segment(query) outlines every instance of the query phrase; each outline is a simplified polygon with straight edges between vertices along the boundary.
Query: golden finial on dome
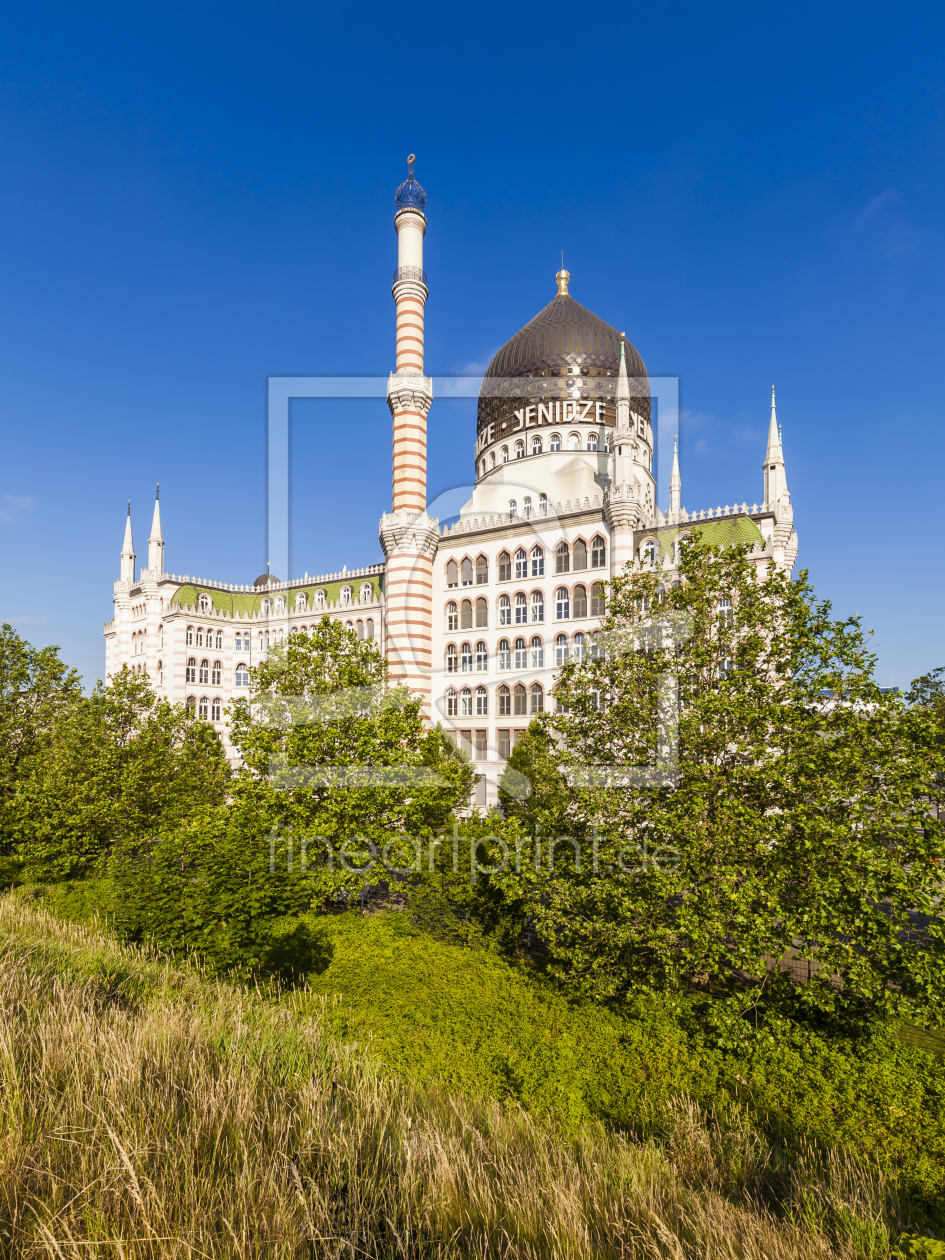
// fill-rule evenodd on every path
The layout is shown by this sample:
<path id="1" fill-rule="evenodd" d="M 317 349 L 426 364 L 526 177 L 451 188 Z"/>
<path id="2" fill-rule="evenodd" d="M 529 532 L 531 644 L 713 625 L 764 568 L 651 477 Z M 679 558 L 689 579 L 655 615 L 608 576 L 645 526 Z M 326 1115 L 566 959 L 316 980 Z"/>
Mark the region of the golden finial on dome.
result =
<path id="1" fill-rule="evenodd" d="M 562 268 L 556 275 L 556 279 L 558 287 L 558 295 L 568 295 L 568 283 L 570 279 L 570 273 Z"/>

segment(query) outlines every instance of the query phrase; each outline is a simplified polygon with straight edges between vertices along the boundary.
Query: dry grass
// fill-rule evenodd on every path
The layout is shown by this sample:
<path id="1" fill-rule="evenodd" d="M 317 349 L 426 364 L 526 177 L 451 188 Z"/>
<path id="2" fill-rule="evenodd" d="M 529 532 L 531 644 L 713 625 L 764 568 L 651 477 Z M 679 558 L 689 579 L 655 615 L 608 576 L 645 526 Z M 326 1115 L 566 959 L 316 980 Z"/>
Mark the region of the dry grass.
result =
<path id="1" fill-rule="evenodd" d="M 887 1190 L 878 1177 L 810 1150 L 782 1169 L 770 1147 L 748 1127 L 722 1127 L 682 1100 L 665 1123 L 660 1142 L 637 1143 L 592 1124 L 568 1132 L 490 1103 L 454 1099 L 381 1073 L 357 1047 L 341 1047 L 310 1014 L 206 980 L 199 972 L 117 946 L 103 934 L 63 924 L 8 896 L 0 901 L 0 1252 L 7 1257 L 105 1258 L 173 1257 L 515 1257 L 568 1258 L 653 1257 L 772 1260 L 889 1255 Z M 782 1206 L 778 1217 L 761 1204 L 776 1182 Z"/>

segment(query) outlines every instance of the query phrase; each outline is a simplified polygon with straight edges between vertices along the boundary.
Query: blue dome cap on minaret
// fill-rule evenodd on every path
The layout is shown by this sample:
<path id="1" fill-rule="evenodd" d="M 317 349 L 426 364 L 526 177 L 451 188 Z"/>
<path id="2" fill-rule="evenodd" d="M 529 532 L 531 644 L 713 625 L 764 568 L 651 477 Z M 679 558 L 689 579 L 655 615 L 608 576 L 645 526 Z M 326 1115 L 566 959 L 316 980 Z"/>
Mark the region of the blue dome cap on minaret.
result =
<path id="1" fill-rule="evenodd" d="M 413 166 L 415 159 L 415 155 L 411 154 L 408 158 L 409 171 L 407 180 L 402 183 L 398 188 L 395 195 L 395 200 L 398 210 L 413 209 L 423 212 L 426 204 L 426 194 L 424 189 L 415 179 L 413 173 Z"/>

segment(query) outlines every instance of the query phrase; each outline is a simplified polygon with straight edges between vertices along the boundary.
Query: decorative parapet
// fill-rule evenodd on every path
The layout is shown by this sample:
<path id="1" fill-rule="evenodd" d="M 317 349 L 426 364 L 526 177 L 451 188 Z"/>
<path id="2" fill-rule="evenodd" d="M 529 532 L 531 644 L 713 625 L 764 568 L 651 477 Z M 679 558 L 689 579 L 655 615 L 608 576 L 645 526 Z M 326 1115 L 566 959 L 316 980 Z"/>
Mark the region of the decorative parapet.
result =
<path id="1" fill-rule="evenodd" d="M 257 587 L 250 585 L 227 584 L 219 581 L 186 575 L 163 574 L 161 580 L 179 585 L 191 585 L 235 593 L 251 593 L 263 595 L 274 591 L 289 590 L 299 587 L 369 576 L 378 576 L 384 574 L 384 565 L 381 563 L 350 570 L 345 568 L 341 571 L 315 576 L 305 576 L 285 581 L 271 582 L 265 587 Z"/>
<path id="2" fill-rule="evenodd" d="M 444 537 L 513 524 L 524 525 L 582 512 L 602 509 L 603 505 L 601 497 L 596 495 L 592 498 L 586 496 L 583 501 L 579 499 L 556 504 L 541 504 L 529 514 L 508 512 L 492 514 L 487 517 L 471 517 L 463 518 L 451 525 L 444 526 L 441 532 Z"/>
<path id="3" fill-rule="evenodd" d="M 433 558 L 438 548 L 439 532 L 438 520 L 429 516 L 426 512 L 416 512 L 402 507 L 398 511 L 382 515 L 379 525 L 379 538 L 385 554 L 388 558 L 394 554 L 403 554 Z"/>
<path id="4" fill-rule="evenodd" d="M 421 372 L 409 369 L 389 374 L 387 399 L 392 415 L 405 411 L 412 411 L 427 415 L 433 402 L 432 381 Z"/>

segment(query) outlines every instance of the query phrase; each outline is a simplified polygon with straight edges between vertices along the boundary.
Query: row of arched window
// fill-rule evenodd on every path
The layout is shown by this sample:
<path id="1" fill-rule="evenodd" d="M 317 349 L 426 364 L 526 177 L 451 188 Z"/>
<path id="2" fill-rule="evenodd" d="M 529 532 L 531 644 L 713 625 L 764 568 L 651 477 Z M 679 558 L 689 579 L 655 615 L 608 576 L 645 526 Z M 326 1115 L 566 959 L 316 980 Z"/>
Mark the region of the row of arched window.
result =
<path id="1" fill-rule="evenodd" d="M 500 684 L 495 691 L 496 716 L 529 715 L 541 713 L 544 708 L 544 690 L 541 684 L 536 682 L 529 687 L 521 683 L 511 686 Z M 446 717 L 489 717 L 489 693 L 486 687 L 480 685 L 474 689 L 470 687 L 456 688 L 450 687 L 445 692 L 443 705 Z"/>
<path id="2" fill-rule="evenodd" d="M 215 645 L 218 650 L 222 650 L 224 645 L 224 638 L 223 631 L 197 626 L 187 625 L 185 635 L 185 645 L 190 646 L 213 648 Z M 236 650 L 240 650 L 238 641 Z"/>
<path id="3" fill-rule="evenodd" d="M 186 698 L 186 709 L 191 716 L 197 715 L 202 720 L 218 723 L 222 722 L 222 700 L 218 697 L 211 700 L 206 697 L 197 698 L 192 695 Z"/>
<path id="4" fill-rule="evenodd" d="M 207 659 L 201 660 L 198 667 L 196 658 L 192 657 L 187 660 L 186 673 L 186 682 L 206 684 L 217 686 L 222 686 L 222 665 L 220 661 L 214 661 L 212 667 Z"/>
<path id="5" fill-rule="evenodd" d="M 596 534 L 589 544 L 583 539 L 577 539 L 571 544 L 563 540 L 554 549 L 555 572 L 559 573 L 605 567 L 607 559 L 605 538 Z M 521 546 L 513 554 L 504 549 L 497 558 L 498 581 L 503 582 L 545 575 L 545 552 L 543 546 L 535 545 L 529 550 Z M 446 563 L 446 585 L 450 588 L 487 584 L 489 580 L 489 560 L 481 553 L 475 560 L 468 556 L 458 561 L 452 558 Z M 510 500 L 510 511 L 515 515 L 516 501 Z M 525 503 L 530 514 L 532 501 L 527 497 Z"/>
<path id="6" fill-rule="evenodd" d="M 556 589 L 554 597 L 554 619 L 561 620 L 603 616 L 605 611 L 605 587 L 603 582 L 595 582 L 590 585 L 590 595 L 585 584 L 577 584 L 571 589 L 563 586 Z M 497 623 L 499 627 L 542 623 L 546 620 L 544 591 L 536 590 L 530 593 L 518 592 L 513 596 L 502 594 L 497 601 Z M 488 628 L 488 601 L 480 596 L 473 606 L 473 600 L 449 601 L 446 606 L 446 632 L 451 633 L 464 629 Z"/>
<path id="7" fill-rule="evenodd" d="M 499 640 L 496 655 L 496 668 L 501 671 L 510 670 L 545 669 L 545 642 L 539 635 L 529 637 L 521 636 L 512 640 L 505 638 Z M 489 650 L 485 641 L 478 641 L 474 648 L 470 642 L 448 645 L 445 654 L 445 669 L 447 674 L 482 673 L 489 671 Z M 560 633 L 554 638 L 554 667 L 563 666 L 571 656 L 579 662 L 584 659 L 588 646 L 587 638 L 583 632 L 576 632 L 569 641 L 568 634 Z"/>
<path id="8" fill-rule="evenodd" d="M 280 595 L 271 599 L 267 597 L 263 599 L 260 606 L 262 615 L 283 615 L 287 610 L 286 597 Z M 314 610 L 326 609 L 328 602 L 327 591 L 318 588 L 313 595 L 312 606 Z M 295 597 L 294 604 L 294 612 L 305 612 L 308 607 L 308 597 L 305 591 L 298 591 Z M 345 585 L 339 591 L 338 602 L 342 605 L 350 604 L 355 595 L 352 586 Z M 373 588 L 370 582 L 361 583 L 358 594 L 362 602 L 370 602 L 373 597 Z"/>
<path id="9" fill-rule="evenodd" d="M 495 468 L 498 463 L 507 464 L 511 458 L 522 459 L 529 453 L 534 456 L 545 452 L 544 437 L 535 433 L 527 443 L 525 439 L 516 440 L 511 446 L 503 445 L 498 453 L 492 450 L 487 461 L 484 457 L 479 464 L 480 475 L 485 475 L 487 469 Z M 578 431 L 568 432 L 563 448 L 573 452 L 579 451 L 583 448 L 591 452 L 598 452 L 603 440 L 603 451 L 609 451 L 608 434 L 604 433 L 603 438 L 597 429 L 587 431 L 582 443 L 582 434 Z M 556 452 L 563 449 L 562 434 L 557 429 L 548 436 L 548 451 Z"/>

